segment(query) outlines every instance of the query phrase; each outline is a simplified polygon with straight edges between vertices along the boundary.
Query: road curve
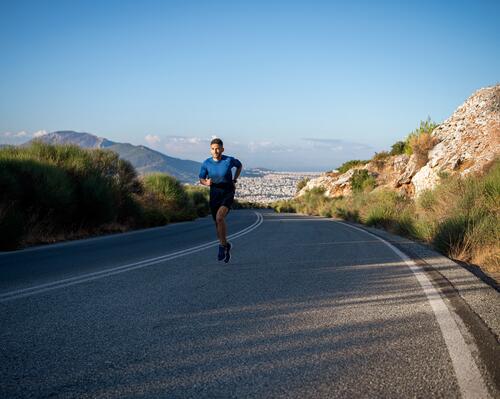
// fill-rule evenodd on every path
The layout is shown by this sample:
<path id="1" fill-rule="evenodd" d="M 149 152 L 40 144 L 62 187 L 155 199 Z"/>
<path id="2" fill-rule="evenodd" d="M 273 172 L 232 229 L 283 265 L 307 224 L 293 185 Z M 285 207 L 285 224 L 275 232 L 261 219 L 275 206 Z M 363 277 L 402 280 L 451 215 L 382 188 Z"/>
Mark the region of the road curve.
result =
<path id="1" fill-rule="evenodd" d="M 0 254 L 0 396 L 11 398 L 39 397 L 70 398 L 170 398 L 229 397 L 282 398 L 363 397 L 495 397 L 495 391 L 483 381 L 481 360 L 474 352 L 474 347 L 452 324 L 459 321 L 415 264 L 376 237 L 345 224 L 328 219 L 242 210 L 229 213 L 229 232 L 233 234 L 234 255 L 230 264 L 217 262 L 213 223 L 209 218 L 154 229 Z"/>

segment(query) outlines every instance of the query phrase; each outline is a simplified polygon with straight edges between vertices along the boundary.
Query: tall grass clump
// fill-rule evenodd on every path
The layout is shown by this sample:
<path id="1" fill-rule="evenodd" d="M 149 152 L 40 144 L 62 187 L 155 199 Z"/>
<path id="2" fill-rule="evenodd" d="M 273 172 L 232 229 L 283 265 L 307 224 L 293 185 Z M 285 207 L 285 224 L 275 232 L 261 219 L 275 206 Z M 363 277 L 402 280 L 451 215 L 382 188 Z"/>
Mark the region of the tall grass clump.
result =
<path id="1" fill-rule="evenodd" d="M 306 186 L 310 179 L 308 178 L 303 178 L 297 183 L 296 190 L 297 194 L 299 192 Z"/>
<path id="2" fill-rule="evenodd" d="M 109 231 L 122 231 L 138 227 L 148 227 L 173 221 L 188 220 L 208 214 L 208 191 L 201 188 L 185 188 L 173 177 L 162 174 L 147 176 L 141 181 L 132 165 L 111 151 L 100 149 L 85 149 L 72 145 L 52 145 L 35 142 L 25 147 L 7 147 L 0 149 L 0 250 L 14 249 L 35 243 L 51 242 L 71 238 L 77 238 Z"/>
<path id="3" fill-rule="evenodd" d="M 500 271 L 500 161 L 496 160 L 481 177 L 471 176 L 465 178 L 447 177 L 435 191 L 437 197 L 431 211 L 434 221 L 434 233 L 432 240 L 435 247 L 454 258 L 469 262 L 485 265 L 489 270 Z"/>
<path id="4" fill-rule="evenodd" d="M 406 137 L 405 143 L 404 150 L 407 155 L 412 155 L 416 149 L 418 151 L 419 139 L 422 136 L 426 138 L 422 141 L 428 146 L 429 138 L 434 130 L 438 125 L 438 124 L 432 121 L 429 116 L 425 121 L 421 121 L 419 126 Z"/>
<path id="5" fill-rule="evenodd" d="M 144 188 L 144 196 L 145 200 L 143 203 L 148 224 L 154 225 L 158 225 L 187 219 L 192 216 L 190 207 L 186 206 L 188 203 L 188 195 L 178 180 L 171 176 L 163 173 L 152 173 L 143 177 L 142 181 Z"/>
<path id="6" fill-rule="evenodd" d="M 363 169 L 356 169 L 350 179 L 351 185 L 353 192 L 369 191 L 376 187 L 376 180 L 367 170 Z"/>
<path id="7" fill-rule="evenodd" d="M 331 199 L 325 195 L 325 190 L 320 187 L 315 187 L 310 190 L 306 191 L 299 199 L 295 207 L 297 212 L 306 214 L 322 216 L 331 217 Z"/>
<path id="8" fill-rule="evenodd" d="M 210 213 L 209 204 L 209 188 L 204 186 L 185 185 L 184 188 L 188 197 L 189 201 L 189 205 L 194 211 L 197 217 L 202 217 L 206 216 Z"/>
<path id="9" fill-rule="evenodd" d="M 24 240 L 28 241 L 35 235 L 51 236 L 62 230 L 73 231 L 84 228 L 93 228 L 106 223 L 123 222 L 138 215 L 139 210 L 131 197 L 140 189 L 134 169 L 127 161 L 122 160 L 114 153 L 104 150 L 86 150 L 72 145 L 56 146 L 35 142 L 28 147 L 7 147 L 0 150 L 0 225 L 0 247 L 7 249 L 15 248 Z M 15 229 L 9 230 L 11 225 L 15 225 Z"/>

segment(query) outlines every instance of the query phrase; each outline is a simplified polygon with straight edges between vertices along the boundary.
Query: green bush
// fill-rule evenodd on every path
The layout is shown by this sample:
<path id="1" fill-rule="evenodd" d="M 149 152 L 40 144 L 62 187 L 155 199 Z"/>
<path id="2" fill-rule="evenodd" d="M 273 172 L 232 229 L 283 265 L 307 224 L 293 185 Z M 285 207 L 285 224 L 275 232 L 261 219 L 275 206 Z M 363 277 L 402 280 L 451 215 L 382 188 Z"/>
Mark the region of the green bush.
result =
<path id="1" fill-rule="evenodd" d="M 405 153 L 405 149 L 406 145 L 405 141 L 399 141 L 395 143 L 391 146 L 390 156 L 391 155 L 395 156 L 396 155 L 400 155 Z"/>
<path id="2" fill-rule="evenodd" d="M 119 224 L 132 227 L 147 227 L 179 220 L 188 220 L 208 214 L 208 190 L 186 190 L 173 178 L 166 175 L 147 177 L 143 186 L 131 164 L 119 158 L 117 154 L 108 150 L 94 149 L 85 149 L 72 145 L 52 145 L 35 142 L 25 147 L 7 147 L 0 149 L 0 230 L 0 248 L 11 249 L 21 246 L 27 239 L 31 242 L 45 242 L 52 239 L 47 234 L 60 236 L 97 232 L 106 225 Z"/>
<path id="3" fill-rule="evenodd" d="M 437 203 L 437 199 L 435 190 L 425 190 L 420 193 L 420 194 L 417 199 L 417 204 L 424 212 L 426 211 L 428 212 L 433 210 Z"/>
<path id="4" fill-rule="evenodd" d="M 208 187 L 200 186 L 186 185 L 184 187 L 189 198 L 190 206 L 194 208 L 197 217 L 202 217 L 206 216 L 210 213 L 209 204 L 209 191 Z"/>
<path id="5" fill-rule="evenodd" d="M 188 195 L 179 181 L 173 177 L 169 175 L 161 173 L 154 173 L 144 176 L 143 181 L 144 190 L 157 200 L 157 207 L 163 211 L 163 215 L 166 221 L 169 222 L 185 220 L 193 217 L 194 210 L 189 206 Z"/>
<path id="6" fill-rule="evenodd" d="M 369 162 L 370 161 L 364 160 L 351 160 L 342 164 L 337 170 L 340 173 L 344 173 L 353 168 L 353 167 L 362 166 L 363 166 Z"/>
<path id="7" fill-rule="evenodd" d="M 350 179 L 351 185 L 353 192 L 367 191 L 373 189 L 376 185 L 376 180 L 367 170 L 363 169 L 356 169 Z"/>
<path id="8" fill-rule="evenodd" d="M 296 210 L 295 205 L 296 201 L 294 200 L 280 200 L 278 201 L 277 201 L 272 204 L 271 205 L 274 210 L 279 213 L 296 213 Z"/>
<path id="9" fill-rule="evenodd" d="M 0 212 L 0 250 L 11 250 L 16 249 L 27 231 L 26 215 L 27 214 L 13 204 L 9 206 L 4 204 Z"/>

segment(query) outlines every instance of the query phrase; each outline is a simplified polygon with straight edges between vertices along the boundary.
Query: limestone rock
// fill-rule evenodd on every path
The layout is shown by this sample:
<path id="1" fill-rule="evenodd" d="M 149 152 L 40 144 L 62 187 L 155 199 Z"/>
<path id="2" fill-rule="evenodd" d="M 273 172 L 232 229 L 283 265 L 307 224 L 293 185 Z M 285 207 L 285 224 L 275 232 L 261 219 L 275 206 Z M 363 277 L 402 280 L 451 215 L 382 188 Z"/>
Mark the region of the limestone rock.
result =
<path id="1" fill-rule="evenodd" d="M 423 189 L 432 188 L 439 182 L 438 172 L 457 173 L 463 176 L 468 174 L 481 172 L 487 164 L 500 155 L 500 84 L 477 91 L 446 120 L 434 130 L 433 135 L 439 142 L 429 152 L 429 161 L 412 179 L 412 183 L 415 187 L 415 194 L 418 195 Z"/>
<path id="2" fill-rule="evenodd" d="M 419 170 L 418 165 L 418 161 L 417 156 L 413 155 L 411 156 L 410 156 L 407 164 L 405 169 L 401 175 L 399 177 L 396 182 L 396 186 L 398 186 L 411 183 L 411 181 L 413 177 L 418 171 Z"/>
<path id="3" fill-rule="evenodd" d="M 302 195 L 307 191 L 317 187 L 323 188 L 325 191 L 325 196 L 334 197 L 344 196 L 351 194 L 352 190 L 350 180 L 353 174 L 355 169 L 351 169 L 343 174 L 325 174 L 317 178 L 310 180 L 301 190 L 298 194 L 298 197 Z"/>
<path id="4" fill-rule="evenodd" d="M 424 165 L 415 175 L 412 180 L 413 185 L 415 194 L 421 193 L 423 190 L 431 189 L 439 182 L 439 178 L 437 172 L 428 165 Z"/>

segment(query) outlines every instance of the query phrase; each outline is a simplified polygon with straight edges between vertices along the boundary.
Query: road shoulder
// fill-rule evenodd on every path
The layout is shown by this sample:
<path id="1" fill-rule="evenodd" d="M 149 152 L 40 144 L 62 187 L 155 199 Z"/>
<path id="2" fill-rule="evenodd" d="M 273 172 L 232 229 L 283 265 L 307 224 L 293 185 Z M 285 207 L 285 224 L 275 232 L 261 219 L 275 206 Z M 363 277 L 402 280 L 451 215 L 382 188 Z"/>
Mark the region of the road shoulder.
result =
<path id="1" fill-rule="evenodd" d="M 434 285 L 439 291 L 454 314 L 458 325 L 476 358 L 480 358 L 479 367 L 486 378 L 486 382 L 491 392 L 500 393 L 500 366 L 498 362 L 500 355 L 500 293 L 495 287 L 488 284 L 466 268 L 441 254 L 424 244 L 413 241 L 407 238 L 395 235 L 383 230 L 343 220 L 338 221 L 363 229 L 384 239 L 404 253 L 425 270 Z"/>

